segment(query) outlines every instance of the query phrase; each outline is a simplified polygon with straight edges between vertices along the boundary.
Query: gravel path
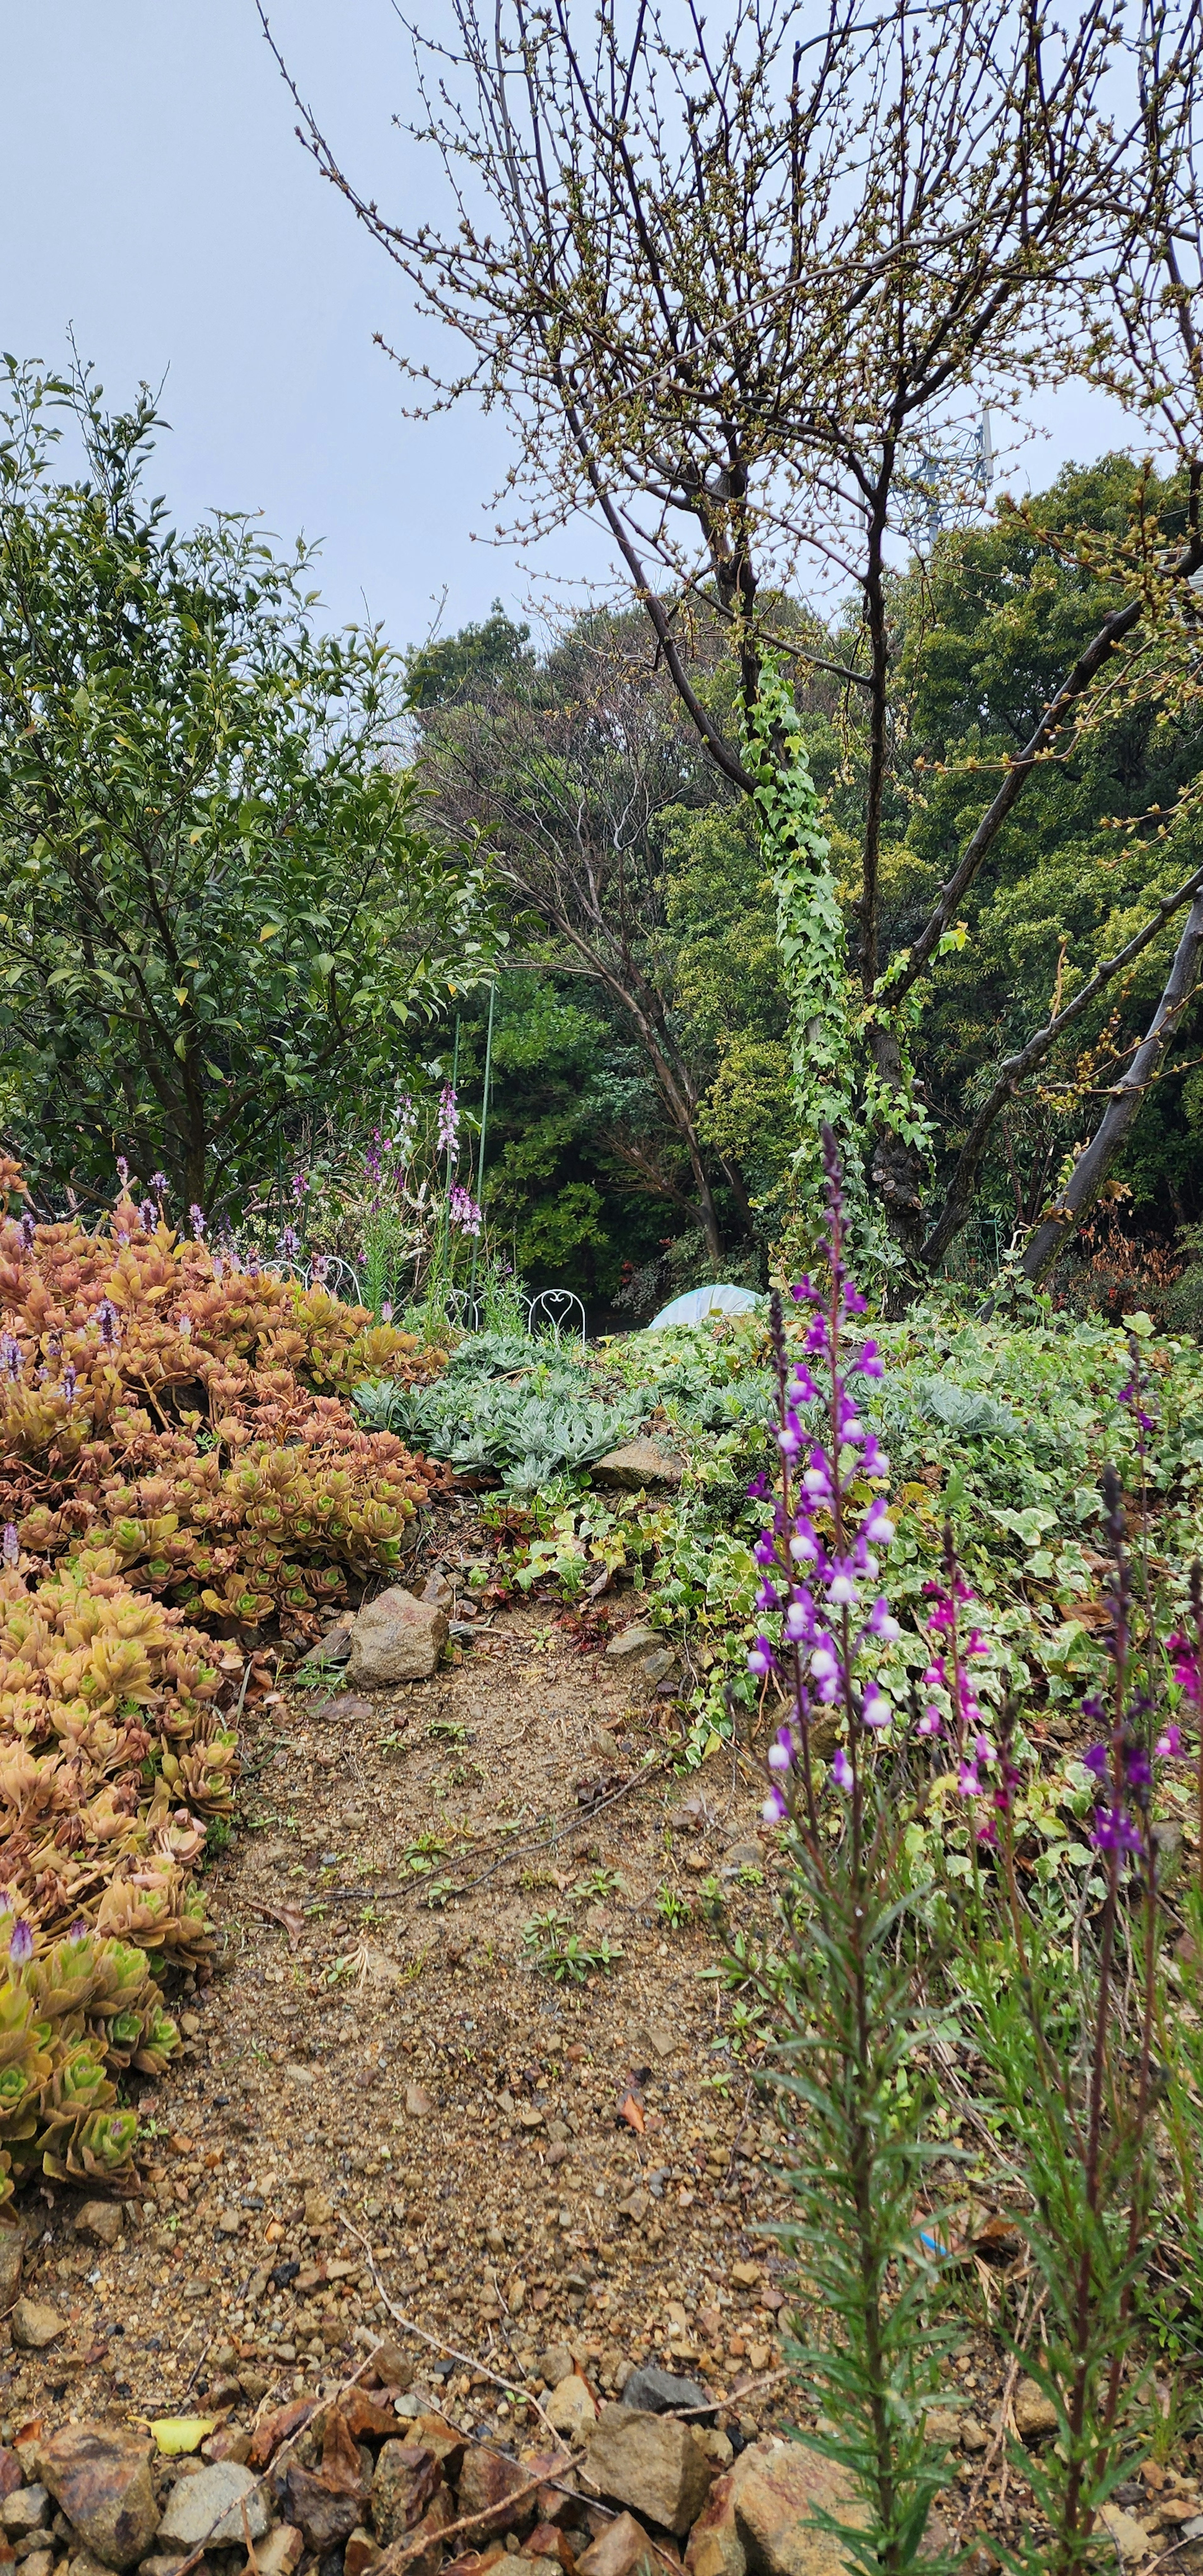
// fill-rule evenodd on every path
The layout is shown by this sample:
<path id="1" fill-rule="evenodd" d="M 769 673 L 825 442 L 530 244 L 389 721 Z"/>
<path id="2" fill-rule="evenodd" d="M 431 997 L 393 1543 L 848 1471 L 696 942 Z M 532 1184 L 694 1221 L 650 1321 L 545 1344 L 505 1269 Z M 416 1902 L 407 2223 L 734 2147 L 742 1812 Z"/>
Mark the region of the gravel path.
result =
<path id="1" fill-rule="evenodd" d="M 518 2389 L 543 2385 L 542 2356 L 567 2345 L 600 2391 L 614 2390 L 628 2365 L 650 2357 L 732 2391 L 778 2368 L 776 2255 L 756 2231 L 780 2207 L 753 2087 L 738 2064 L 727 2092 L 714 2089 L 722 1988 L 698 1973 L 718 1962 L 726 1935 L 706 1924 L 697 1893 L 721 1877 L 731 1926 L 763 1914 L 771 1862 L 741 1878 L 757 1847 L 759 1784 L 724 1759 L 694 1783 L 671 1772 L 664 1708 L 526 1605 L 497 1617 L 452 1670 L 372 1697 L 282 1690 L 245 1713 L 243 1829 L 207 1882 L 218 1934 L 216 1975 L 185 2011 L 189 2062 L 142 2092 L 149 2192 L 109 2249 L 74 2232 L 79 2196 L 43 2187 L 47 2234 L 26 2268 L 26 2291 L 58 2307 L 68 2330 L 49 2350 L 0 2370 L 0 2416 L 16 2427 L 27 2411 L 149 2416 L 196 2402 L 246 2411 L 336 2381 L 363 2340 L 400 2312 L 434 2342 L 395 2329 L 422 2382 L 469 2422 L 519 2430 L 524 2401 L 446 2357 L 450 2346 Z M 605 1940 L 623 1955 L 580 1987 L 534 1968 L 523 1927 L 552 1910 L 592 1949 Z M 772 2387 L 734 2401 L 747 2431 L 776 2418 Z M 656 1917 L 663 1886 L 695 1908 L 689 1924 L 669 1930 Z M 470 1548 L 470 1524 L 444 1550 L 451 1569 Z"/>

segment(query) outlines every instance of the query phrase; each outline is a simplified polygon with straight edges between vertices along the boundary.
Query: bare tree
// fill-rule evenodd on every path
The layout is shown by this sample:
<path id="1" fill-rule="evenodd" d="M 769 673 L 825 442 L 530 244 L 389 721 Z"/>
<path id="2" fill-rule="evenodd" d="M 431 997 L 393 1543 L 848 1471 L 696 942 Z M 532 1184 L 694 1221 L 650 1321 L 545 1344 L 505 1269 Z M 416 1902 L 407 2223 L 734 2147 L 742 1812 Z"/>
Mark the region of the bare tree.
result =
<path id="1" fill-rule="evenodd" d="M 743 741 L 698 687 L 689 649 L 691 603 L 703 597 L 729 625 L 750 720 L 770 649 L 824 665 L 858 701 L 866 748 L 857 955 L 864 1041 L 875 1067 L 874 1183 L 899 1239 L 916 1261 L 957 1211 L 924 1228 L 924 1157 L 890 1110 L 908 1089 L 900 1015 L 1030 779 L 1093 710 L 1133 637 L 1203 563 L 1197 524 L 1156 583 L 1123 604 L 1055 696 L 979 821 L 908 956 L 882 972 L 880 874 L 884 800 L 898 710 L 888 591 L 892 551 L 911 518 L 931 426 L 985 387 L 1003 403 L 1050 371 L 1090 367 L 1143 402 L 1165 347 L 1166 249 L 1109 313 L 1106 282 L 1134 261 L 1151 195 L 1164 204 L 1163 241 L 1175 241 L 1191 132 L 1187 85 L 1168 68 L 1194 29 L 1194 0 L 1181 0 L 1173 44 L 1165 11 L 1128 26 L 1124 0 L 1088 0 L 1062 21 L 1010 0 L 832 1 L 822 26 L 809 29 L 794 0 L 736 0 L 717 34 L 688 0 L 681 38 L 648 0 L 575 13 L 569 0 L 532 13 L 524 0 L 453 0 L 455 39 L 446 47 L 414 34 L 420 110 L 408 129 L 440 162 L 454 198 L 450 222 L 402 227 L 358 192 L 295 86 L 302 140 L 409 282 L 419 308 L 453 327 L 469 352 L 462 376 L 426 389 L 431 408 L 470 392 L 505 410 L 516 430 L 525 513 L 510 533 L 532 536 L 584 509 L 601 516 L 653 634 L 655 648 L 711 760 L 735 789 L 753 790 Z M 789 587 L 823 585 L 860 597 L 859 637 L 843 659 L 779 634 L 774 604 Z M 1114 371 L 1114 311 L 1128 311 L 1127 378 Z M 1125 79 L 1135 59 L 1140 97 L 1133 109 Z M 1172 91 L 1177 120 L 1156 129 Z"/>

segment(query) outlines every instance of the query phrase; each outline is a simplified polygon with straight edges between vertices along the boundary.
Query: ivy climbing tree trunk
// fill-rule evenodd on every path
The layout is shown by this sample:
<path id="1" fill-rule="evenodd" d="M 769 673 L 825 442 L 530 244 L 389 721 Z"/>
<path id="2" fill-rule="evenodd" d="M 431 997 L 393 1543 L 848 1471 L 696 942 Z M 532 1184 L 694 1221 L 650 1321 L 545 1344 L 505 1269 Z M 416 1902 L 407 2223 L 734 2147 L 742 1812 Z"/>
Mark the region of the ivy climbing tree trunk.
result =
<path id="1" fill-rule="evenodd" d="M 821 1241 L 825 1219 L 822 1127 L 829 1126 L 839 1141 L 851 1222 L 863 1236 L 869 1229 L 852 1047 L 855 1016 L 847 962 L 845 931 L 827 836 L 819 828 L 820 805 L 791 691 L 773 655 L 760 657 L 756 694 L 745 708 L 743 749 L 765 857 L 771 869 L 777 905 L 777 944 L 790 1000 L 789 1035 L 792 1099 L 799 1134 L 794 1157 L 794 1210 L 789 1249 L 808 1262 Z"/>

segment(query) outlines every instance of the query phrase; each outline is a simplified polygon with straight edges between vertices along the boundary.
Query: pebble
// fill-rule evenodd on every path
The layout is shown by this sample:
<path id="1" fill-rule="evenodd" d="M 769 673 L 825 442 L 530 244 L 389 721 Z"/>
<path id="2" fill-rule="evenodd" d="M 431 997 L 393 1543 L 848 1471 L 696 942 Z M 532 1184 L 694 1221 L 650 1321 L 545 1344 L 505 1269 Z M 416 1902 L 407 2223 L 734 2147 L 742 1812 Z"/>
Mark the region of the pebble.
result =
<path id="1" fill-rule="evenodd" d="M 556 2431 L 573 2440 L 597 2423 L 597 2410 L 587 2383 L 574 2372 L 559 2382 L 546 2401 L 545 2412 L 547 2420 Z"/>
<path id="2" fill-rule="evenodd" d="M 121 2239 L 123 2225 L 121 2206 L 115 2202 L 97 2199 L 93 2199 L 84 2203 L 77 2212 L 74 2223 L 76 2233 L 91 2237 L 96 2243 L 109 2250 L 113 2249 Z"/>
<path id="3" fill-rule="evenodd" d="M 1058 2422 L 1057 2410 L 1051 2400 L 1045 2396 L 1035 2381 L 1027 2378 L 1020 2380 L 1014 2402 L 1014 2418 L 1017 2431 L 1024 2440 L 1033 2440 L 1056 2430 Z"/>
<path id="4" fill-rule="evenodd" d="M 40 2351 L 46 2349 L 66 2332 L 66 2322 L 48 2305 L 23 2297 L 17 2300 L 11 2316 L 11 2334 L 14 2347 L 24 2351 Z"/>
<path id="5" fill-rule="evenodd" d="M 566 2344 L 561 2343 L 549 2347 L 539 2361 L 539 2374 L 549 2388 L 553 2389 L 573 2373 L 575 2366 L 572 2354 Z"/>
<path id="6" fill-rule="evenodd" d="M 1115 2504 L 1110 2502 L 1101 2508 L 1100 2517 L 1114 2542 L 1121 2559 L 1125 2564 L 1138 2561 L 1148 2554 L 1153 2547 L 1152 2537 L 1144 2524 Z"/>
<path id="7" fill-rule="evenodd" d="M 669 2373 L 659 2367 L 637 2367 L 626 2382 L 623 2391 L 623 2403 L 631 2409 L 659 2413 L 711 2407 L 712 2401 L 708 2391 L 697 2381 Z"/>
<path id="8" fill-rule="evenodd" d="M 0 2501 L 0 2527 L 10 2540 L 15 2540 L 42 2527 L 49 2520 L 50 2498 L 44 2485 L 34 2484 L 15 2489 Z"/>

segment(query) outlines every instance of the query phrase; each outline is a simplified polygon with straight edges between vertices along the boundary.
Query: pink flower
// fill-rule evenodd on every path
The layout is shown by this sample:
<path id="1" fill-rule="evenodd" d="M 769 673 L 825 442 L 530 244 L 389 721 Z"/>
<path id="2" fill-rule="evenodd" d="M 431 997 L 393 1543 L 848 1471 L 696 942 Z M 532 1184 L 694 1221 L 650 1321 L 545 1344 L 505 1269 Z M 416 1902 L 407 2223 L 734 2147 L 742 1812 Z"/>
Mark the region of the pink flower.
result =
<path id="1" fill-rule="evenodd" d="M 854 1783 L 854 1773 L 846 1751 L 843 1746 L 838 1746 L 835 1752 L 832 1764 L 832 1777 L 837 1787 L 844 1792 L 850 1791 Z"/>

